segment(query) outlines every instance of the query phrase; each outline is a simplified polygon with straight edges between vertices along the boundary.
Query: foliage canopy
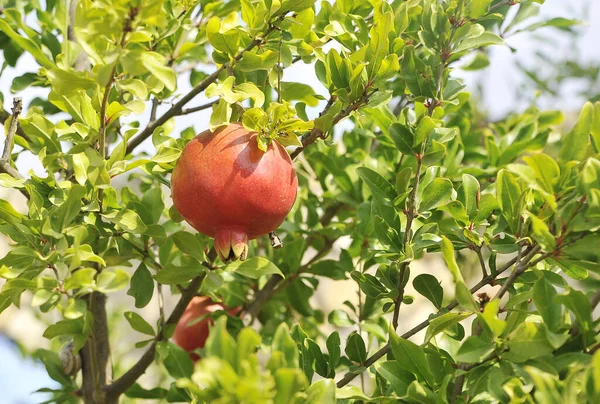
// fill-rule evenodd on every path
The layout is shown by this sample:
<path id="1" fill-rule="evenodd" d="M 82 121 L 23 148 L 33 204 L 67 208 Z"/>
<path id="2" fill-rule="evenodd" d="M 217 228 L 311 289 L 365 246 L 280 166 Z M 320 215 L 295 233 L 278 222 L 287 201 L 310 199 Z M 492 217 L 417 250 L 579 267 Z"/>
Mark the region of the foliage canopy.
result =
<path id="1" fill-rule="evenodd" d="M 20 59 L 35 61 L 36 67 L 11 80 L 13 94 L 35 87 L 46 89 L 47 96 L 33 99 L 22 114 L 0 111 L 8 139 L 0 164 L 0 185 L 20 191 L 27 198 L 26 209 L 0 200 L 0 231 L 12 241 L 12 248 L 0 261 L 0 313 L 30 295 L 27 305 L 42 313 L 57 313 L 44 332 L 53 349 L 34 352 L 61 387 L 48 390 L 54 402 L 114 402 L 144 398 L 170 401 L 272 403 L 389 402 L 432 403 L 469 402 L 598 402 L 600 396 L 599 324 L 593 313 L 599 302 L 600 235 L 600 103 L 586 103 L 573 130 L 559 137 L 563 113 L 532 108 L 498 122 L 488 122 L 452 70 L 487 68 L 486 47 L 504 44 L 503 37 L 550 26 L 567 31 L 578 22 L 562 18 L 530 23 L 543 0 L 341 0 L 317 3 L 313 0 L 58 0 L 36 1 L 9 0 L 0 11 L 0 42 L 5 66 L 16 66 Z M 298 169 L 300 186 L 296 205 L 279 232 L 284 248 L 274 250 L 267 239 L 253 241 L 247 262 L 224 265 L 211 250 L 212 240 L 191 231 L 170 204 L 169 176 L 185 144 L 199 131 L 237 121 L 259 133 L 260 148 L 275 140 L 288 147 Z M 244 320 L 220 312 L 197 366 L 169 338 L 188 301 L 198 293 L 244 309 Z M 323 279 L 355 281 L 360 300 L 326 313 L 311 299 Z M 411 274 L 411 263 L 428 255 L 441 255 L 454 281 L 442 283 L 432 274 Z M 397 331 L 405 311 L 421 296 L 432 304 L 422 323 L 400 335 Z M 82 376 L 68 377 L 61 366 L 58 351 L 69 340 L 82 361 Z M 148 322 L 139 311 L 163 293 L 177 295 L 174 310 L 167 314 L 161 304 L 157 323 Z M 303 63 L 325 90 L 287 79 L 286 68 Z M 142 359 L 132 362 L 116 342 L 134 330 Z M 19 173 L 14 163 L 28 154 L 38 157 L 46 174 Z M 175 125 L 181 117 L 211 108 L 210 121 L 183 130 Z M 126 310 L 105 306 L 120 291 L 127 291 Z M 344 119 L 353 123 L 340 137 L 333 137 L 334 126 Z M 150 367 L 155 374 L 154 385 L 137 380 Z M 486 285 L 500 285 L 494 295 L 476 294 Z M 210 101 L 190 107 L 201 93 Z M 359 376 L 365 384 L 348 384 Z M 404 292 L 409 284 L 415 296 Z"/>

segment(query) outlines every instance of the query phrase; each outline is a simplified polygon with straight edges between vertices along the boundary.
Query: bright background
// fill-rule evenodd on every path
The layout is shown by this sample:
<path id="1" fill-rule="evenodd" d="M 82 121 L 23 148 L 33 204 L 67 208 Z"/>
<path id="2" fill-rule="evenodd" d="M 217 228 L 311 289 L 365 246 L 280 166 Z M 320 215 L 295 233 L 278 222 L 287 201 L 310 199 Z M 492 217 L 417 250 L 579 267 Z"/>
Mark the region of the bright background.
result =
<path id="1" fill-rule="evenodd" d="M 520 34 L 506 39 L 507 44 L 517 51 L 513 52 L 507 47 L 492 47 L 490 54 L 491 65 L 483 71 L 474 72 L 454 71 L 453 75 L 464 79 L 469 89 L 480 102 L 481 109 L 487 111 L 490 120 L 500 119 L 511 112 L 521 111 L 534 103 L 542 108 L 561 109 L 567 116 L 576 114 L 586 100 L 580 93 L 589 89 L 590 82 L 581 80 L 565 80 L 556 89 L 556 95 L 537 96 L 535 83 L 524 74 L 521 67 L 535 71 L 542 78 L 554 74 L 558 65 L 568 60 L 585 65 L 600 66 L 600 0 L 547 0 L 537 20 L 559 17 L 578 19 L 585 23 L 577 29 L 577 35 L 570 36 L 561 31 L 550 28 L 541 29 L 532 34 Z M 25 310 L 18 311 L 13 307 L 0 314 L 0 404 L 19 404 L 43 402 L 42 394 L 29 394 L 41 387 L 52 387 L 56 385 L 46 374 L 43 366 L 24 357 L 11 339 L 18 339 L 28 351 L 41 347 L 47 348 L 49 344 L 41 335 L 45 327 L 27 310 L 28 299 L 24 297 L 22 305 Z M 4 109 L 10 111 L 13 96 L 21 96 L 26 107 L 33 98 L 47 94 L 45 89 L 29 89 L 14 95 L 10 93 L 11 79 L 30 71 L 35 64 L 31 58 L 22 57 L 15 69 L 7 68 L 0 78 L 0 90 L 4 95 Z M 313 86 L 318 92 L 326 96 L 325 89 L 316 79 L 312 66 L 298 63 L 285 71 L 283 80 L 302 82 Z M 350 282 L 344 293 L 337 293 L 333 297 L 324 293 L 316 298 L 326 312 L 339 307 L 343 301 L 355 295 L 355 284 Z M 177 130 L 192 126 L 198 131 L 206 129 L 210 110 L 177 118 Z M 16 163 L 20 171 L 26 173 L 32 170 L 37 174 L 45 175 L 40 164 L 34 156 L 22 155 Z M 420 302 L 416 301 L 400 327 L 409 328 L 431 308 L 418 306 Z M 16 207 L 25 205 L 20 195 L 0 190 L 0 196 L 11 201 Z M 417 264 L 416 272 L 426 271 L 431 272 L 439 263 L 426 260 Z M 185 74 L 179 78 L 179 92 L 183 95 L 189 88 L 189 80 Z M 8 241 L 0 237 L 0 257 L 8 250 Z M 338 125 L 338 133 L 352 126 L 348 120 Z M 191 106 L 203 104 L 206 100 L 198 96 Z M 600 80 L 595 80 L 595 93 L 600 95 Z M 151 151 L 151 143 L 145 142 L 144 149 Z M 149 120 L 149 108 L 141 122 Z M 159 111 L 168 109 L 168 105 L 160 107 Z M 336 282 L 336 291 L 341 286 Z"/>

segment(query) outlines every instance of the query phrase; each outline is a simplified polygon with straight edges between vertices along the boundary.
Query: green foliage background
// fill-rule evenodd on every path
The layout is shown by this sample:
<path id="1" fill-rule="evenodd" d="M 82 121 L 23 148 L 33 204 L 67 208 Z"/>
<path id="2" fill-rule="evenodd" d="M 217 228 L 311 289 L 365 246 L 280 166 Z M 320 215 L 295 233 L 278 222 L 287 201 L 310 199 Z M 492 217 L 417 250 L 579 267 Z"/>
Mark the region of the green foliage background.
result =
<path id="1" fill-rule="evenodd" d="M 578 22 L 558 17 L 541 23 L 527 23 L 543 1 L 491 0 L 344 0 L 315 4 L 314 0 L 167 1 L 141 0 L 18 1 L 6 1 L 0 15 L 0 42 L 5 66 L 14 66 L 25 52 L 36 60 L 39 69 L 12 79 L 12 92 L 40 86 L 50 90 L 47 98 L 35 98 L 11 129 L 11 111 L 0 112 L 9 141 L 0 163 L 0 185 L 21 191 L 27 199 L 27 213 L 20 213 L 6 201 L 0 201 L 0 231 L 12 241 L 11 251 L 0 260 L 0 313 L 12 304 L 19 307 L 23 293 L 33 295 L 30 306 L 42 313 L 59 313 L 60 320 L 49 324 L 43 335 L 55 349 L 34 352 L 62 388 L 50 391 L 55 402 L 112 402 L 148 398 L 172 402 L 273 403 L 387 402 L 443 403 L 458 402 L 597 402 L 600 398 L 600 361 L 597 318 L 600 241 L 600 103 L 586 103 L 574 128 L 562 135 L 563 113 L 532 108 L 493 124 L 485 120 L 462 82 L 452 76 L 454 62 L 476 55 L 468 69 L 487 67 L 486 47 L 503 44 L 502 36 L 549 27 L 569 30 Z M 252 242 L 248 261 L 226 265 L 215 258 L 211 240 L 190 230 L 170 204 L 169 176 L 184 145 L 196 135 L 194 129 L 174 130 L 177 117 L 212 108 L 209 129 L 237 121 L 258 132 L 260 148 L 275 140 L 289 147 L 301 183 L 297 203 L 279 232 L 285 247 L 275 250 L 265 238 Z M 200 293 L 231 306 L 244 306 L 244 319 L 219 314 L 200 362 L 194 366 L 186 353 L 168 340 L 189 299 Z M 310 300 L 323 278 L 355 281 L 361 301 L 325 313 Z M 414 298 L 403 293 L 408 282 L 434 306 L 421 324 L 399 336 L 396 330 Z M 140 360 L 130 368 L 110 353 L 122 327 L 139 334 Z M 442 284 L 431 274 L 411 275 L 411 262 L 436 253 L 441 253 L 454 282 Z M 306 63 L 329 92 L 325 100 L 306 84 L 281 80 L 283 70 L 296 63 Z M 139 313 L 157 293 L 181 295 L 171 314 L 161 307 L 158 323 L 149 324 Z M 84 363 L 81 375 L 71 378 L 62 370 L 58 350 L 70 340 Z M 47 175 L 17 172 L 13 163 L 29 151 L 39 158 Z M 126 312 L 107 312 L 106 302 L 122 289 L 131 297 Z M 150 366 L 160 375 L 154 387 L 136 381 Z M 333 127 L 345 118 L 354 124 L 338 141 L 332 137 Z M 326 257 L 341 237 L 351 240 L 336 260 Z M 190 92 L 179 91 L 176 76 L 190 70 Z M 195 107 L 187 105 L 201 93 L 215 101 Z M 471 280 L 468 257 L 475 257 L 480 275 Z M 501 285 L 495 295 L 476 295 L 486 285 Z M 137 151 L 144 141 L 152 142 L 152 154 Z M 327 324 L 340 328 L 348 338 L 326 331 Z M 150 122 L 139 119 L 145 109 L 150 108 Z M 118 189 L 113 184 L 125 177 L 128 186 Z M 357 377 L 372 383 L 349 383 Z M 410 338 L 425 329 L 424 338 Z"/>

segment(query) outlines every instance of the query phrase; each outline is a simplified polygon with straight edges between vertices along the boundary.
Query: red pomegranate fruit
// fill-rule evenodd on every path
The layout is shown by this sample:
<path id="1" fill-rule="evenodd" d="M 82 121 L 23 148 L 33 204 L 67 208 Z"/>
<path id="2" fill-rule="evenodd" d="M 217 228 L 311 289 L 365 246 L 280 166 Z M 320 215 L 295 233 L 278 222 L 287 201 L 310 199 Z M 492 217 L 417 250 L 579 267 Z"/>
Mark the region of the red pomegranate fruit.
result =
<path id="1" fill-rule="evenodd" d="M 172 195 L 175 207 L 186 221 L 199 232 L 214 238 L 215 248 L 222 261 L 246 259 L 248 247 L 248 241 L 273 231 L 282 223 L 294 204 L 297 192 L 298 181 L 290 156 L 284 147 L 275 141 L 271 142 L 265 153 L 258 148 L 256 133 L 248 131 L 240 124 L 234 123 L 220 128 L 213 132 L 208 130 L 200 134 L 186 145 L 174 169 L 171 181 Z"/>
<path id="2" fill-rule="evenodd" d="M 196 349 L 204 347 L 209 335 L 209 325 L 214 324 L 213 320 L 209 316 L 210 314 L 220 310 L 227 310 L 229 314 L 234 315 L 240 312 L 240 307 L 230 309 L 219 303 L 213 302 L 209 297 L 203 296 L 196 296 L 191 300 L 176 326 L 173 337 L 173 341 L 181 348 L 190 353 L 191 358 L 195 361 L 200 357 L 192 351 Z"/>

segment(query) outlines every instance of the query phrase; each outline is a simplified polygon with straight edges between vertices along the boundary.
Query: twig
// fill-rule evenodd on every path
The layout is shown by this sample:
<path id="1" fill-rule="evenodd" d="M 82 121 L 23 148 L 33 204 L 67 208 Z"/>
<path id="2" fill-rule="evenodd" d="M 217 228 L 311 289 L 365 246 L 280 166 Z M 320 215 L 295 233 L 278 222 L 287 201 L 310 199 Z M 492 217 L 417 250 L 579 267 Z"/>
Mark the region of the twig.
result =
<path id="1" fill-rule="evenodd" d="M 11 165 L 11 158 L 14 141 L 14 135 L 19 133 L 18 117 L 22 110 L 22 98 L 14 98 L 11 118 L 12 119 L 6 136 L 4 148 L 0 162 L 0 173 L 5 173 L 14 178 L 20 179 L 24 178 L 18 170 Z M 19 191 L 27 198 L 29 198 L 29 193 L 24 189 L 20 188 Z"/>
<path id="2" fill-rule="evenodd" d="M 403 301 L 405 286 L 404 280 L 406 272 L 408 265 L 406 262 L 402 262 L 400 268 L 398 278 L 397 286 L 398 296 L 394 303 L 394 307 L 393 320 L 392 322 L 394 330 L 396 330 L 398 326 L 399 320 L 399 314 L 401 305 Z"/>
<path id="3" fill-rule="evenodd" d="M 8 113 L 8 112 L 3 110 L 0 105 L 0 124 L 4 125 L 4 124 L 6 120 L 11 118 L 12 114 Z M 25 133 L 20 125 L 21 124 L 17 124 L 16 135 L 20 136 L 21 137 L 27 141 L 29 141 L 29 137 Z"/>
<path id="4" fill-rule="evenodd" d="M 196 96 L 204 91 L 208 86 L 216 81 L 221 73 L 227 69 L 231 64 L 237 62 L 242 58 L 244 53 L 253 49 L 263 43 L 266 39 L 276 28 L 272 23 L 264 34 L 262 38 L 256 38 L 252 41 L 240 52 L 234 57 L 232 61 L 225 63 L 185 95 L 168 110 L 155 120 L 151 122 L 137 135 L 130 140 L 127 146 L 126 153 L 130 153 L 145 140 L 150 137 L 156 128 L 162 125 L 175 116 L 181 115 L 184 106 Z M 281 21 L 285 17 L 285 13 L 275 21 Z"/>
<path id="5" fill-rule="evenodd" d="M 487 267 L 483 257 L 482 252 L 481 246 L 479 246 L 475 245 L 474 247 L 473 245 L 473 249 L 476 253 L 478 257 L 479 261 L 482 271 L 483 277 L 489 276 L 488 275 Z"/>
<path id="6" fill-rule="evenodd" d="M 520 242 L 519 244 L 517 258 L 517 263 L 515 268 L 513 272 L 509 276 L 495 296 L 494 299 L 501 299 L 518 277 L 524 272 L 526 268 L 521 261 L 522 255 L 522 246 Z M 524 260 L 523 262 L 528 262 Z M 524 258 L 527 259 L 527 257 Z"/>
<path id="7" fill-rule="evenodd" d="M 375 90 L 369 93 L 366 93 L 370 87 L 369 83 L 365 88 L 361 97 L 357 100 L 349 105 L 342 111 L 337 114 L 333 119 L 332 126 L 334 126 L 340 121 L 345 118 L 353 112 L 360 108 L 361 105 L 368 103 L 369 97 L 377 91 Z M 307 146 L 313 143 L 319 138 L 323 138 L 325 134 L 319 128 L 313 128 L 309 134 L 302 139 L 302 146 L 297 147 L 290 155 L 291 159 L 293 160 L 301 154 Z M 325 115 L 335 100 L 335 98 L 331 97 L 323 111 L 318 115 L 321 116 Z"/>
<path id="8" fill-rule="evenodd" d="M 137 363 L 124 374 L 110 385 L 106 387 L 106 394 L 109 399 L 115 399 L 133 385 L 138 378 L 142 375 L 154 360 L 156 349 L 158 342 L 164 340 L 165 337 L 164 333 L 167 326 L 176 324 L 183 314 L 187 306 L 191 300 L 196 294 L 206 275 L 202 274 L 191 281 L 189 285 L 184 291 L 174 309 L 166 322 L 164 327 L 161 327 L 155 339 L 145 352 Z"/>
<path id="9" fill-rule="evenodd" d="M 503 6 L 511 6 L 517 4 L 519 4 L 511 0 L 503 0 L 498 3 L 493 5 L 489 8 L 489 12 L 491 12 L 498 8 L 499 8 Z"/>
<path id="10" fill-rule="evenodd" d="M 218 99 L 196 107 L 186 108 L 188 109 L 183 109 L 179 115 L 185 115 L 204 110 L 211 108 L 214 104 L 218 103 Z"/>
<path id="11" fill-rule="evenodd" d="M 389 351 L 390 347 L 388 343 L 366 360 L 363 364 L 362 370 L 358 372 L 349 372 L 341 379 L 337 383 L 337 387 L 340 388 L 348 384 L 363 371 L 373 365 Z M 482 280 L 470 289 L 470 293 L 473 294 L 485 286 L 490 284 L 495 281 L 496 276 L 504 272 L 514 265 L 517 261 L 516 257 L 509 261 L 502 267 L 498 269 L 495 276 L 489 275 Z M 429 326 L 431 320 L 425 320 L 399 337 L 407 339 Z M 529 247 L 526 251 L 527 254 L 525 258 L 532 257 L 539 252 L 541 248 L 537 245 L 533 247 Z M 455 299 L 442 310 L 446 311 L 450 311 L 458 306 L 458 302 Z M 536 265 L 541 260 L 548 258 L 546 257 L 541 257 L 527 265 L 526 268 Z"/>
<path id="12" fill-rule="evenodd" d="M 18 117 L 22 110 L 22 99 L 16 96 L 13 100 L 12 114 L 12 118 L 6 138 L 3 153 L 1 159 L 2 162 L 10 165 L 12 151 L 14 143 L 14 137 L 16 133 L 18 124 Z"/>
<path id="13" fill-rule="evenodd" d="M 158 108 L 160 101 L 157 97 L 158 96 L 154 96 L 152 100 L 152 103 L 150 117 L 150 122 L 154 121 L 156 118 L 156 116 Z"/>

